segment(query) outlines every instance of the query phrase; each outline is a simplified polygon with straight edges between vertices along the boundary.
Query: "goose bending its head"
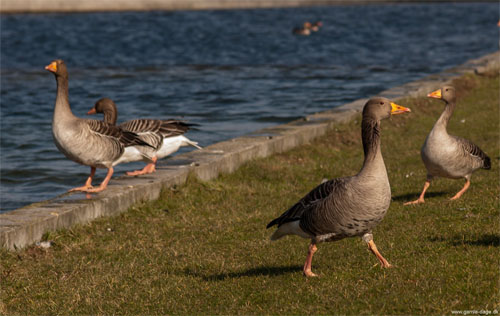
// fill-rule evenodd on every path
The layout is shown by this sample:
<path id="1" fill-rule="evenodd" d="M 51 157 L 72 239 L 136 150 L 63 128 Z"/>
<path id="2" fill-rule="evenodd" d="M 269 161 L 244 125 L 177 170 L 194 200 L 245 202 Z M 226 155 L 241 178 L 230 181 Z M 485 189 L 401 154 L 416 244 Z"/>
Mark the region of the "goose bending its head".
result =
<path id="1" fill-rule="evenodd" d="M 81 164 L 91 167 L 90 175 L 84 186 L 75 188 L 69 191 L 99 192 L 105 189 L 113 174 L 113 166 L 121 162 L 125 162 L 138 154 L 134 146 L 152 146 L 141 139 L 137 134 L 97 120 L 90 120 L 78 118 L 72 113 L 69 102 L 68 83 L 68 74 L 65 62 L 59 59 L 54 61 L 44 68 L 55 75 L 57 86 L 57 91 L 52 126 L 53 138 L 58 149 L 69 159 Z M 108 173 L 100 186 L 95 189 L 92 185 L 92 180 L 95 174 L 96 168 L 108 168 Z"/>
<path id="2" fill-rule="evenodd" d="M 138 134 L 140 138 L 154 147 L 144 146 L 135 146 L 141 155 L 137 156 L 135 160 L 142 160 L 148 164 L 141 170 L 126 173 L 132 176 L 153 173 L 156 169 L 156 163 L 158 159 L 161 159 L 177 151 L 184 146 L 192 146 L 201 149 L 197 142 L 192 141 L 187 138 L 183 134 L 188 131 L 193 124 L 189 124 L 182 121 L 171 119 L 166 120 L 146 119 L 134 119 L 120 124 L 119 127 L 126 131 L 129 131 Z M 103 113 L 104 122 L 112 125 L 116 124 L 118 113 L 116 105 L 110 98 L 102 98 L 96 102 L 94 106 L 87 114 Z"/>
<path id="3" fill-rule="evenodd" d="M 380 121 L 396 114 L 410 112 L 410 109 L 398 105 L 385 98 L 372 98 L 364 106 L 361 128 L 364 153 L 364 163 L 359 173 L 353 176 L 333 179 L 319 185 L 281 215 L 268 224 L 267 228 L 278 225 L 270 240 L 276 240 L 286 235 L 294 234 L 311 240 L 303 271 L 305 276 L 316 276 L 312 271 L 312 258 L 317 249 L 316 244 L 320 242 L 326 242 L 338 240 L 348 237 L 360 236 L 367 243 L 369 248 L 376 256 L 383 267 L 390 267 L 389 263 L 378 251 L 372 236 L 372 229 L 383 219 L 390 204 L 391 192 L 388 177 L 380 147 Z"/>
<path id="4" fill-rule="evenodd" d="M 417 200 L 405 203 L 405 205 L 425 203 L 424 195 L 434 177 L 442 177 L 456 179 L 464 178 L 466 182 L 463 188 L 450 199 L 455 200 L 461 197 L 470 186 L 470 179 L 473 172 L 480 168 L 487 169 L 491 169 L 491 163 L 490 159 L 477 145 L 466 139 L 448 134 L 447 129 L 447 125 L 451 117 L 456 106 L 456 92 L 454 86 L 444 86 L 441 88 L 428 94 L 428 97 L 438 99 L 444 101 L 445 105 L 444 110 L 428 135 L 421 149 L 421 157 L 427 170 L 427 178 L 422 192 Z"/>

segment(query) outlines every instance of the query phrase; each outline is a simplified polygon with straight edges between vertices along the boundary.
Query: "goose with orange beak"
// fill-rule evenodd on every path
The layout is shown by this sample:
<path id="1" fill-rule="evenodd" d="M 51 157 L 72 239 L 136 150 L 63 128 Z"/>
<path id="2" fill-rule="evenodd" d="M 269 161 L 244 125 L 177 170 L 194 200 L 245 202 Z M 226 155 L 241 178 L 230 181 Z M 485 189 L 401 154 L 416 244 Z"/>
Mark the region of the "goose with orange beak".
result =
<path id="1" fill-rule="evenodd" d="M 487 169 L 491 169 L 491 163 L 490 159 L 477 145 L 466 139 L 448 134 L 447 129 L 447 125 L 451 117 L 456 106 L 456 92 L 454 86 L 446 86 L 428 94 L 428 97 L 442 100 L 445 104 L 445 108 L 441 115 L 428 135 L 421 149 L 421 157 L 427 170 L 427 175 L 424 187 L 418 199 L 404 204 L 407 205 L 425 203 L 424 197 L 426 192 L 429 187 L 432 180 L 436 177 L 442 177 L 454 179 L 464 178 L 466 181 L 463 188 L 450 199 L 455 200 L 461 197 L 470 186 L 470 179 L 473 172 L 480 168 Z"/>
<path id="2" fill-rule="evenodd" d="M 79 118 L 74 115 L 70 107 L 69 100 L 68 75 L 67 68 L 63 60 L 55 60 L 44 68 L 53 73 L 57 84 L 57 89 L 52 126 L 53 138 L 58 149 L 69 159 L 83 165 L 91 167 L 90 175 L 83 186 L 74 188 L 69 191 L 80 191 L 90 193 L 100 192 L 106 189 L 113 174 L 113 166 L 123 162 L 135 161 L 142 155 L 134 146 L 152 146 L 140 138 L 137 134 L 97 120 L 88 120 Z M 92 187 L 92 181 L 97 168 L 104 168 L 108 169 L 107 175 L 99 187 Z"/>
<path id="3" fill-rule="evenodd" d="M 361 128 L 364 153 L 364 163 L 359 173 L 353 176 L 333 179 L 319 185 L 281 215 L 268 224 L 267 229 L 277 224 L 277 230 L 271 235 L 271 240 L 276 240 L 288 235 L 297 235 L 311 240 L 303 270 L 304 275 L 308 277 L 317 276 L 312 271 L 312 258 L 317 249 L 317 243 L 334 241 L 349 237 L 361 237 L 367 244 L 369 249 L 378 259 L 382 267 L 387 268 L 391 267 L 387 260 L 380 254 L 373 240 L 372 230 L 382 221 L 389 207 L 391 199 L 391 191 L 389 181 L 380 146 L 380 121 L 393 115 L 407 113 L 411 110 L 396 104 L 385 98 L 372 98 L 364 106 Z"/>

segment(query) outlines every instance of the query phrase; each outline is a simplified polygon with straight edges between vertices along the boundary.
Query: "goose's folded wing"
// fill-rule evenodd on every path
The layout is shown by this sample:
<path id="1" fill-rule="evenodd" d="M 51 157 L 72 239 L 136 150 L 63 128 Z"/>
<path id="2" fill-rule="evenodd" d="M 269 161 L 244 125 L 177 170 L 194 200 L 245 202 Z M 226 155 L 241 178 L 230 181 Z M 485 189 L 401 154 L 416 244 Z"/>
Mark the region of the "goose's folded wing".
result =
<path id="1" fill-rule="evenodd" d="M 468 155 L 482 162 L 484 167 L 484 168 L 488 169 L 491 168 L 491 164 L 490 159 L 477 145 L 468 140 L 464 138 L 458 137 L 455 136 L 455 139 L 459 145 L 460 148 L 464 155 Z"/>
<path id="2" fill-rule="evenodd" d="M 152 145 L 140 138 L 138 134 L 130 131 L 124 130 L 120 127 L 108 124 L 102 121 L 94 120 L 83 120 L 84 124 L 87 124 L 90 130 L 95 134 L 99 136 L 107 138 L 111 140 L 118 141 L 125 147 L 130 146 L 135 146 L 137 145 L 153 147 Z"/>
<path id="3" fill-rule="evenodd" d="M 161 121 L 161 125 L 160 132 L 163 136 L 164 137 L 169 137 L 181 135 L 188 131 L 192 125 L 184 122 L 182 121 L 176 120 L 170 119 L 172 120 L 165 120 Z"/>
<path id="4" fill-rule="evenodd" d="M 162 145 L 163 137 L 160 132 L 161 124 L 161 120 L 145 119 L 137 119 L 133 120 L 127 121 L 119 125 L 123 130 L 129 131 L 135 133 L 145 142 L 149 144 L 156 149 L 157 149 Z"/>
<path id="5" fill-rule="evenodd" d="M 178 136 L 183 134 L 188 131 L 191 125 L 181 121 L 172 119 L 166 120 L 140 119 L 134 119 L 120 124 L 120 127 L 126 130 L 139 134 L 144 140 L 157 148 L 162 144 L 164 138 Z"/>
<path id="6" fill-rule="evenodd" d="M 277 224 L 279 226 L 283 224 L 291 221 L 300 220 L 304 213 L 309 211 L 319 202 L 323 200 L 327 197 L 339 187 L 344 185 L 344 179 L 340 178 L 328 181 L 321 184 L 311 191 L 299 201 L 290 208 L 279 217 L 270 222 L 267 226 L 267 228 L 271 227 Z"/>
<path id="7" fill-rule="evenodd" d="M 161 125 L 161 121 L 159 120 L 147 119 L 133 119 L 135 120 L 130 120 L 123 123 L 119 125 L 119 126 L 125 130 L 130 131 L 136 133 L 143 133 L 150 132 L 155 133 L 160 131 Z"/>

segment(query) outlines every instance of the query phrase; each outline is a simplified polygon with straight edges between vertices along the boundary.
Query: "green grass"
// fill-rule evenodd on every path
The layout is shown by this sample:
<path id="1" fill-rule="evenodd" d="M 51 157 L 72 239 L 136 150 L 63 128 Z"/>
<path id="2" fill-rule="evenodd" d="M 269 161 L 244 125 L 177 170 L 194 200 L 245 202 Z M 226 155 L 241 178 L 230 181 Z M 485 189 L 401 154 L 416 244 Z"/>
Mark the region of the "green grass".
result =
<path id="1" fill-rule="evenodd" d="M 47 234 L 46 239 L 54 241 L 54 246 L 48 249 L 33 247 L 17 252 L 0 251 L 1 263 L 0 312 L 6 314 L 83 314 L 87 315 L 184 314 L 450 314 L 455 310 L 500 310 L 499 279 L 499 111 L 499 79 L 497 71 L 487 76 L 466 76 L 455 82 L 460 94 L 457 109 L 448 128 L 450 133 L 471 139 L 492 157 L 492 171 L 479 170 L 473 175 L 471 187 L 459 201 L 448 201 L 463 185 L 463 180 L 437 179 L 432 183 L 423 206 L 403 206 L 403 202 L 417 198 L 425 179 L 425 169 L 420 159 L 419 150 L 427 134 L 443 109 L 441 102 L 424 98 L 404 100 L 398 103 L 412 108 L 413 112 L 383 121 L 382 148 L 392 187 L 393 201 L 385 219 L 374 231 L 374 239 L 380 251 L 394 267 L 382 270 L 376 259 L 358 237 L 319 245 L 312 269 L 321 276 L 314 279 L 303 278 L 301 269 L 306 256 L 308 241 L 292 235 L 271 244 L 265 225 L 326 178 L 353 175 L 360 169 L 363 160 L 359 120 L 340 125 L 327 135 L 310 144 L 285 153 L 247 163 L 235 173 L 207 182 L 190 178 L 186 185 L 164 191 L 160 200 L 135 206 L 119 216 L 102 219 L 67 230 Z"/>

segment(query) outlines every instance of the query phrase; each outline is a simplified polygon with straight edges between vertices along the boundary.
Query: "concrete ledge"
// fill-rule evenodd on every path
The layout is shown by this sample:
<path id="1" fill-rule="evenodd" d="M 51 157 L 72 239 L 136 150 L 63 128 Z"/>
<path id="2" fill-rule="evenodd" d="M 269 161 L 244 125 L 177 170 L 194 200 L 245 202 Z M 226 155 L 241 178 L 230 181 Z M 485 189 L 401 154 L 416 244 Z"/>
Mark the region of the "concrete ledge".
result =
<path id="1" fill-rule="evenodd" d="M 286 151 L 306 143 L 324 134 L 337 123 L 351 120 L 363 107 L 367 99 L 361 99 L 330 110 L 310 115 L 301 120 L 260 130 L 249 135 L 214 144 L 185 154 L 178 155 L 159 164 L 156 173 L 147 176 L 114 178 L 106 191 L 92 196 L 88 199 L 81 193 L 64 194 L 52 200 L 33 204 L 0 215 L 0 245 L 11 250 L 22 248 L 41 239 L 46 232 L 67 228 L 79 223 L 85 223 L 102 216 L 110 216 L 123 212 L 136 203 L 157 199 L 162 189 L 185 183 L 190 172 L 205 181 L 216 177 L 220 174 L 233 172 L 244 163 L 252 159 Z M 480 73 L 500 67 L 500 52 L 496 52 L 435 75 L 384 91 L 378 94 L 396 100 L 406 97 L 422 96 L 457 77 L 465 73 L 475 72 Z"/>
<path id="2" fill-rule="evenodd" d="M 165 10 L 197 10 L 220 9 L 237 9 L 260 8 L 285 7 L 315 6 L 338 5 L 362 5 L 378 3 L 395 3 L 424 2 L 427 0 L 84 0 L 1 0 L 0 13 L 32 13 L 55 12 L 88 12 L 111 11 L 142 11 Z M 428 0 L 428 2 L 466 2 L 471 0 Z"/>

